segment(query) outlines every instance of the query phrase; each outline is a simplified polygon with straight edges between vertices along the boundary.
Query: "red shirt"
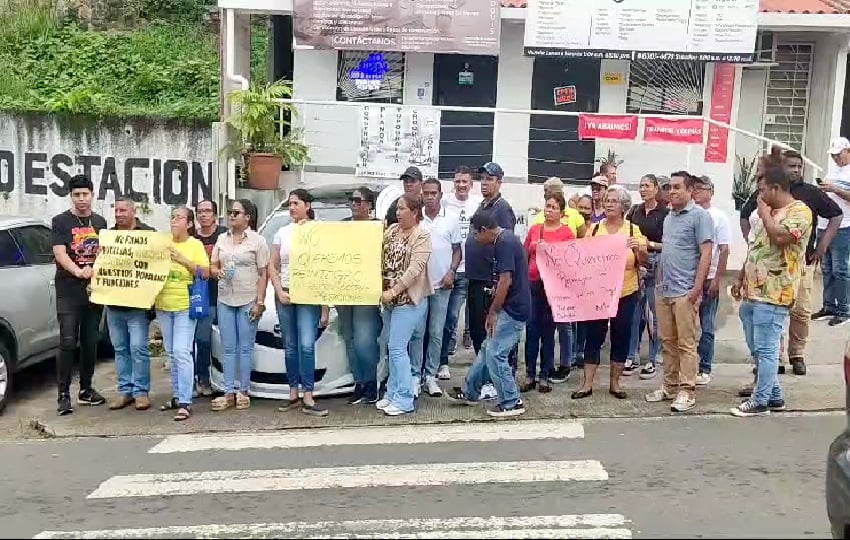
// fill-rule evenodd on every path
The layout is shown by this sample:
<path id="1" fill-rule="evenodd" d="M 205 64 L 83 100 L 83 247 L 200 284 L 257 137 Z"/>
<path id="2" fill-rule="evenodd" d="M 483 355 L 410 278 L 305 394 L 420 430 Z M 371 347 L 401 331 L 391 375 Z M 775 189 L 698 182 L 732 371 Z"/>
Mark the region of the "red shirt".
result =
<path id="1" fill-rule="evenodd" d="M 529 277 L 530 281 L 539 281 L 541 278 L 536 261 L 536 254 L 537 244 L 542 240 L 548 243 L 562 242 L 575 239 L 575 236 L 568 226 L 562 225 L 557 229 L 553 230 L 544 230 L 544 224 L 536 224 L 531 227 L 528 232 L 525 243 L 525 248 L 528 254 L 529 260 Z"/>

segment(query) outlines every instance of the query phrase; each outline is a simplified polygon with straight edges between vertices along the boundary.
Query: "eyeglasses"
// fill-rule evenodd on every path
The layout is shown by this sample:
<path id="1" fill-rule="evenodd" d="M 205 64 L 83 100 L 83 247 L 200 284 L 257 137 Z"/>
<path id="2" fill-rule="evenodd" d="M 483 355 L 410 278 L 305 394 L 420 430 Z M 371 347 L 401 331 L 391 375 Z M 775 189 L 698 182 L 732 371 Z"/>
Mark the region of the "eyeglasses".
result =
<path id="1" fill-rule="evenodd" d="M 229 213 L 230 217 L 237 217 L 243 214 L 243 212 L 239 210 L 231 210 Z"/>
<path id="2" fill-rule="evenodd" d="M 355 204 L 361 204 L 365 202 L 365 200 L 361 198 L 357 197 L 350 197 L 349 200 L 350 203 Z"/>

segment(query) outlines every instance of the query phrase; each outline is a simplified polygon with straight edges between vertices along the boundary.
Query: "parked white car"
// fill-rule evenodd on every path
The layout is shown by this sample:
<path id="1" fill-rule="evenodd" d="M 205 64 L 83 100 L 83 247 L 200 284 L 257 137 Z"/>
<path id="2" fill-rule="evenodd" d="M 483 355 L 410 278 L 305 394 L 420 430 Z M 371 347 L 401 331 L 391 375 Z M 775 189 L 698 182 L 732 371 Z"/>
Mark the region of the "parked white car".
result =
<path id="1" fill-rule="evenodd" d="M 250 395 L 263 398 L 288 399 L 289 388 L 284 359 L 285 354 L 281 332 L 275 307 L 275 293 L 270 283 L 266 295 L 266 310 L 259 322 L 251 374 Z M 349 368 L 346 348 L 338 332 L 335 310 L 331 309 L 329 324 L 316 342 L 315 396 L 323 396 L 350 393 L 354 386 L 354 380 Z M 349 196 L 360 186 L 352 184 L 313 188 L 309 190 L 315 199 L 312 205 L 318 221 L 338 221 L 350 216 Z M 221 342 L 218 328 L 214 324 L 212 338 L 211 384 L 215 390 L 223 391 L 224 385 Z M 273 235 L 290 221 L 287 201 L 283 201 L 259 229 L 271 248 Z M 386 192 L 384 197 L 378 197 L 377 215 L 383 215 L 388 205 L 395 197 L 387 195 L 396 188 L 383 184 L 365 184 L 376 193 Z"/>

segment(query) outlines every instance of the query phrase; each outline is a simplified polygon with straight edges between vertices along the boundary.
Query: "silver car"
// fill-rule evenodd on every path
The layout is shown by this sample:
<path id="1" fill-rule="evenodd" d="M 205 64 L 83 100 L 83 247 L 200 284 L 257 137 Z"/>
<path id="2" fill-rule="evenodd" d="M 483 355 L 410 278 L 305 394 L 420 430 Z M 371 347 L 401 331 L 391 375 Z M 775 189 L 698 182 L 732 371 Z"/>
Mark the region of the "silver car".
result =
<path id="1" fill-rule="evenodd" d="M 55 269 L 50 227 L 45 223 L 32 218 L 0 216 L 0 296 L 3 300 L 0 304 L 0 412 L 5 408 L 12 385 L 14 374 L 24 368 L 56 356 L 59 350 L 59 329 L 56 314 L 54 279 Z"/>
<path id="2" fill-rule="evenodd" d="M 826 480 L 826 494 L 827 510 L 830 521 L 833 538 L 842 539 L 850 538 L 850 342 L 848 342 L 843 359 L 846 400 L 846 410 L 848 423 L 845 429 L 835 440 L 830 447 L 828 454 Z"/>

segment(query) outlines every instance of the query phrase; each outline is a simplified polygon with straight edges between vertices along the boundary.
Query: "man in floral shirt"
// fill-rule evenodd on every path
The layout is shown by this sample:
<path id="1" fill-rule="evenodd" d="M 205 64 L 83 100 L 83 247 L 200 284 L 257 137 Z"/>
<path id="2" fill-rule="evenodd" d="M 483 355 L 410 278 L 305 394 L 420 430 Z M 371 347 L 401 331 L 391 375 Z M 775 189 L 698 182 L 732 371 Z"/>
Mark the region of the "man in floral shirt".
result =
<path id="1" fill-rule="evenodd" d="M 804 202 L 794 199 L 790 192 L 790 179 L 781 164 L 765 167 L 759 177 L 757 211 L 760 219 L 755 225 L 745 265 L 732 289 L 733 296 L 744 300 L 739 311 L 748 346 L 757 363 L 757 382 L 751 398 L 731 410 L 732 414 L 740 417 L 763 416 L 774 410 L 784 410 L 785 404 L 782 389 L 778 382 L 779 344 L 789 320 L 790 309 L 794 304 L 805 264 L 805 251 L 812 228 L 812 212 Z"/>

